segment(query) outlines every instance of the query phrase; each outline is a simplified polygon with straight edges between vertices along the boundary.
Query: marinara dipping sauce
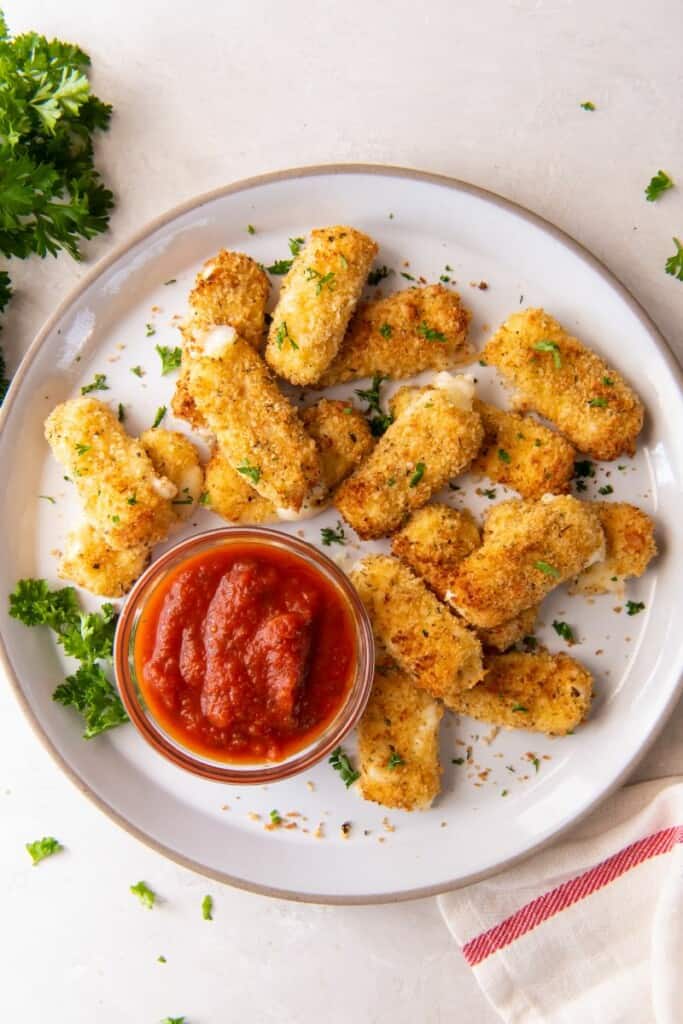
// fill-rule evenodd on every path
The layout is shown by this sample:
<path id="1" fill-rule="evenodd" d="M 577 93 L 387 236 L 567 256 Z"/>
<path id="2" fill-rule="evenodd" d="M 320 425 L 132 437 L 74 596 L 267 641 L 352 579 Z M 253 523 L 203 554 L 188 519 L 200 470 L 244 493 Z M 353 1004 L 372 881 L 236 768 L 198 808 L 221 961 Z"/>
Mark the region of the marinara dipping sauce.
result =
<path id="1" fill-rule="evenodd" d="M 135 630 L 132 648 L 136 680 L 152 716 L 179 744 L 213 760 L 245 763 L 281 761 L 310 744 L 333 721 L 349 697 L 357 672 L 357 639 L 353 611 L 339 587 L 305 559 L 284 546 L 237 540 L 226 545 L 206 546 L 178 562 L 159 580 L 144 604 Z"/>

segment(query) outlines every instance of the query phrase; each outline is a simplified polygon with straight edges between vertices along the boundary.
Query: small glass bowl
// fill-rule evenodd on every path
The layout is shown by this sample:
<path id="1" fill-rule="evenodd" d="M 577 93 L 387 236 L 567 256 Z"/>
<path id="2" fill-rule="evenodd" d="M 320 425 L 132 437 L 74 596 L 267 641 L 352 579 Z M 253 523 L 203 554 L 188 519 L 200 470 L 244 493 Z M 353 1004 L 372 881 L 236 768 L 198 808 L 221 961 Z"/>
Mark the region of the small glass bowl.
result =
<path id="1" fill-rule="evenodd" d="M 326 556 L 310 544 L 278 531 L 257 527 L 228 527 L 205 532 L 178 543 L 154 562 L 140 578 L 128 596 L 119 618 L 114 643 L 114 666 L 119 691 L 129 717 L 140 734 L 154 749 L 176 765 L 200 777 L 232 784 L 262 784 L 281 780 L 309 769 L 336 748 L 359 720 L 369 697 L 374 673 L 374 640 L 367 613 L 346 575 Z M 244 543 L 265 548 L 284 550 L 331 583 L 348 608 L 354 626 L 356 671 L 345 702 L 331 722 L 306 746 L 282 760 L 244 763 L 214 760 L 183 745 L 157 722 L 147 706 L 136 675 L 134 660 L 134 649 L 136 630 L 147 601 L 160 582 L 189 557 L 211 550 Z"/>

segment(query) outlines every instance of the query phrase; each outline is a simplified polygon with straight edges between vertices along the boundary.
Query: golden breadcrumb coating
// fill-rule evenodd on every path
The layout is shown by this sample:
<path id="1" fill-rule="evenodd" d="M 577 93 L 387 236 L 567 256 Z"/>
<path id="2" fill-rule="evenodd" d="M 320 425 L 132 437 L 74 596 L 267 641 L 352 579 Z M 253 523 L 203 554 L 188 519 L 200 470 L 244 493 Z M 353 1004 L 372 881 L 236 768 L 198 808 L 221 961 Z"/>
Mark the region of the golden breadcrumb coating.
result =
<path id="1" fill-rule="evenodd" d="M 588 715 L 592 701 L 593 681 L 591 673 L 582 665 L 564 653 L 552 654 L 540 648 L 536 654 L 513 652 L 487 656 L 485 660 L 486 675 L 482 683 L 457 696 L 455 711 L 492 724 L 509 728 L 531 730 L 554 735 L 564 735 L 574 730 Z"/>
<path id="2" fill-rule="evenodd" d="M 554 588 L 604 556 L 604 536 L 598 516 L 590 506 L 570 496 L 548 496 L 540 501 L 508 501 L 493 509 L 486 520 L 483 545 L 462 562 L 451 587 L 450 602 L 466 620 L 481 628 L 495 627 L 537 604 Z"/>
<path id="3" fill-rule="evenodd" d="M 474 407 L 481 417 L 484 430 L 484 444 L 472 467 L 473 473 L 484 475 L 496 483 L 512 488 L 527 498 L 539 498 L 546 493 L 567 493 L 574 472 L 575 450 L 565 438 L 544 426 L 532 417 L 502 410 L 481 401 L 475 401 Z"/>
<path id="4" fill-rule="evenodd" d="M 482 544 L 479 529 L 470 513 L 466 510 L 460 511 L 445 505 L 436 504 L 426 506 L 413 514 L 401 531 L 394 535 L 391 542 L 392 552 L 396 555 L 419 575 L 441 600 L 448 603 L 451 597 L 451 588 L 462 560 Z M 534 606 L 495 628 L 476 630 L 484 647 L 506 650 L 523 637 L 532 633 L 538 609 Z"/>
<path id="5" fill-rule="evenodd" d="M 268 276 L 255 260 L 243 253 L 225 250 L 220 250 L 215 256 L 204 263 L 196 278 L 195 285 L 188 298 L 191 315 L 206 324 L 231 325 L 241 337 L 258 350 L 263 344 L 265 331 L 265 313 L 270 287 Z"/>
<path id="6" fill-rule="evenodd" d="M 57 569 L 58 576 L 83 587 L 93 594 L 114 598 L 124 596 L 147 566 L 150 556 L 150 546 L 145 544 L 116 549 L 111 548 L 100 533 L 88 524 L 83 524 L 67 536 L 65 548 Z"/>
<path id="7" fill-rule="evenodd" d="M 423 690 L 418 689 L 410 676 L 400 670 L 392 658 L 386 656 L 378 658 L 371 695 L 358 727 L 360 779 L 359 790 L 364 799 L 392 808 L 410 811 L 429 807 L 440 790 L 441 768 L 439 758 L 439 726 L 443 713 L 443 706 Z"/>
<path id="8" fill-rule="evenodd" d="M 277 374 L 297 385 L 309 385 L 317 381 L 337 354 L 350 319 L 365 284 L 372 260 L 378 249 L 376 243 L 365 234 L 348 226 L 333 226 L 312 230 L 308 241 L 300 250 L 283 282 L 279 299 L 273 313 L 266 350 L 266 360 Z"/>
<path id="9" fill-rule="evenodd" d="M 301 417 L 308 433 L 316 442 L 321 461 L 322 486 L 320 508 L 324 506 L 330 490 L 343 480 L 373 447 L 374 441 L 364 416 L 347 402 L 323 399 L 302 412 Z M 258 494 L 243 475 L 238 473 L 218 450 L 212 456 L 206 468 L 206 481 L 207 503 L 215 513 L 232 522 L 251 524 L 278 521 L 278 514 L 274 504 Z"/>
<path id="10" fill-rule="evenodd" d="M 622 454 L 634 455 L 638 435 L 643 425 L 644 411 L 641 401 L 618 372 L 604 362 L 599 356 L 566 332 L 556 320 L 541 309 L 527 309 L 511 315 L 489 341 L 482 352 L 483 361 L 496 366 L 515 386 L 519 392 L 518 408 L 535 410 L 555 424 L 565 434 L 578 450 L 600 460 L 612 460 Z"/>
<path id="11" fill-rule="evenodd" d="M 188 364 L 188 385 L 198 411 L 208 427 L 214 433 L 222 456 L 255 487 L 259 493 L 280 508 L 297 512 L 320 482 L 320 465 L 315 443 L 306 433 L 296 410 L 280 392 L 266 365 L 254 349 L 228 327 L 220 326 L 192 338 L 192 356 Z"/>
<path id="12" fill-rule="evenodd" d="M 204 474 L 199 458 L 199 454 L 193 443 L 182 433 L 159 428 L 152 428 L 141 434 L 139 440 L 152 462 L 156 472 L 172 481 L 178 491 L 172 502 L 174 516 L 177 521 L 183 521 L 192 514 L 203 490 Z"/>
<path id="13" fill-rule="evenodd" d="M 471 410 L 471 389 L 468 393 L 466 378 L 452 378 L 445 374 L 457 389 L 458 382 L 462 382 L 464 399 L 460 405 L 457 400 L 458 395 L 443 387 L 421 389 L 380 439 L 372 454 L 339 488 L 335 497 L 335 504 L 343 517 L 362 539 L 371 539 L 389 535 L 399 528 L 411 512 L 422 506 L 452 478 L 466 470 L 479 449 L 483 433 L 480 417 Z"/>
<path id="14" fill-rule="evenodd" d="M 650 562 L 657 554 L 657 547 L 654 535 L 654 523 L 647 514 L 635 506 L 621 502 L 591 502 L 590 507 L 598 514 L 606 539 L 606 556 L 604 560 L 595 563 L 580 574 L 571 589 L 584 593 L 595 594 L 612 591 L 621 592 L 625 579 L 642 576 Z"/>
<path id="15" fill-rule="evenodd" d="M 319 452 L 323 484 L 329 490 L 336 486 L 358 466 L 374 447 L 375 442 L 365 416 L 348 401 L 322 399 L 301 413 L 301 418 L 308 433 L 315 441 Z"/>
<path id="16" fill-rule="evenodd" d="M 265 335 L 265 314 L 270 284 L 267 274 L 254 260 L 242 253 L 223 250 L 205 263 L 196 278 L 195 285 L 189 296 L 189 314 L 181 331 L 191 339 L 196 331 L 209 329 L 211 325 L 230 325 L 242 337 L 257 349 L 261 348 Z M 184 344 L 180 371 L 171 404 L 174 415 L 185 420 L 197 429 L 205 425 L 197 411 L 188 388 L 187 367 L 190 357 Z"/>
<path id="17" fill-rule="evenodd" d="M 473 349 L 468 340 L 468 328 L 471 315 L 463 306 L 457 293 L 438 284 L 409 289 L 361 304 L 350 323 L 338 354 L 319 380 L 317 387 L 323 387 L 377 374 L 394 379 L 409 377 L 426 370 L 445 370 L 471 361 Z"/>
<path id="18" fill-rule="evenodd" d="M 82 501 L 85 518 L 112 548 L 119 550 L 143 544 L 152 544 L 165 538 L 174 519 L 174 509 L 170 500 L 176 497 L 176 487 L 170 480 L 156 471 L 151 460 L 138 440 L 129 437 L 115 415 L 104 403 L 92 398 L 82 397 L 66 401 L 55 408 L 46 420 L 45 435 L 55 456 L 73 482 Z"/>
<path id="19" fill-rule="evenodd" d="M 405 672 L 412 676 L 416 685 L 450 707 L 457 693 L 476 684 L 483 676 L 481 646 L 475 634 L 466 628 L 412 571 L 395 558 L 377 555 L 365 557 L 349 575 L 368 612 L 377 639 Z"/>

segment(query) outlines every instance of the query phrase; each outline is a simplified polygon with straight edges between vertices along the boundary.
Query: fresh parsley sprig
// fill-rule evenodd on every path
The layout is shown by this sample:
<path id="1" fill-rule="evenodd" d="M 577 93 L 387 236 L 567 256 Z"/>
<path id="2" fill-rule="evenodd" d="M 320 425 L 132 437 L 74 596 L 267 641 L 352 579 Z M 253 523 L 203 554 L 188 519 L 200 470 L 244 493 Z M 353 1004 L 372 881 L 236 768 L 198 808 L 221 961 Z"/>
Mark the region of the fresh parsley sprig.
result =
<path id="1" fill-rule="evenodd" d="M 44 837 L 24 845 L 31 859 L 34 866 L 43 860 L 63 850 L 63 846 L 58 840 L 53 837 Z"/>
<path id="2" fill-rule="evenodd" d="M 670 176 L 664 171 L 660 169 L 651 179 L 645 190 L 645 194 L 648 201 L 652 202 L 658 200 L 664 192 L 673 188 L 674 183 Z"/>
<path id="3" fill-rule="evenodd" d="M 381 384 L 389 378 L 380 374 L 374 374 L 372 381 L 372 386 L 368 389 L 356 389 L 355 394 L 369 406 L 365 411 L 373 436 L 378 437 L 384 434 L 393 421 L 393 416 L 384 413 L 381 407 L 380 394 Z"/>
<path id="4" fill-rule="evenodd" d="M 673 241 L 676 247 L 676 252 L 667 259 L 665 266 L 666 273 L 672 275 L 679 281 L 683 281 L 683 244 L 678 238 L 674 237 Z"/>

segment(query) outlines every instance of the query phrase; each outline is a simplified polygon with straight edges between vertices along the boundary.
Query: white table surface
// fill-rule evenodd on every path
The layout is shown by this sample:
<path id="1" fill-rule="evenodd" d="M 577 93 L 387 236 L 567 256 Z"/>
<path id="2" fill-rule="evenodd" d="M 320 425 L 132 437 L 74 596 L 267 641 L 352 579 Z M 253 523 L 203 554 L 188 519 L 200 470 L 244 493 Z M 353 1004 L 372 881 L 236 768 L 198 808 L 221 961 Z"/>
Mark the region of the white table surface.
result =
<path id="1" fill-rule="evenodd" d="M 87 247 L 88 262 L 79 266 L 66 257 L 11 266 L 17 294 L 6 317 L 3 340 L 13 367 L 46 317 L 92 262 L 157 214 L 197 193 L 263 171 L 314 163 L 364 161 L 415 166 L 468 180 L 519 201 L 567 230 L 600 257 L 637 296 L 682 356 L 683 286 L 662 271 L 675 234 L 683 238 L 683 74 L 680 60 L 683 10 L 678 0 L 623 4 L 622 0 L 429 0 L 425 4 L 273 0 L 145 0 L 3 0 L 14 33 L 31 28 L 77 42 L 92 55 L 94 87 L 116 110 L 111 129 L 98 145 L 99 162 L 118 197 L 110 232 Z M 114 826 L 60 775 L 3 687 L 0 691 L 0 872 L 3 882 L 0 952 L 3 1019 L 28 1024 L 142 1024 L 184 1014 L 189 1024 L 347 1022 L 493 1022 L 498 1019 L 487 1006 L 430 900 L 382 907 L 325 908 L 279 902 L 222 887 L 169 863 Z M 683 772 L 683 705 L 637 772 L 640 779 Z M 32 869 L 23 843 L 47 833 L 59 837 L 68 851 Z M 642 189 L 660 166 L 678 178 L 681 188 L 656 204 L 645 203 Z M 143 878 L 163 897 L 159 906 L 148 913 L 127 891 Z M 206 892 L 214 895 L 215 921 L 202 922 L 199 903 Z M 579 109 L 585 99 L 598 105 L 595 114 Z"/>

